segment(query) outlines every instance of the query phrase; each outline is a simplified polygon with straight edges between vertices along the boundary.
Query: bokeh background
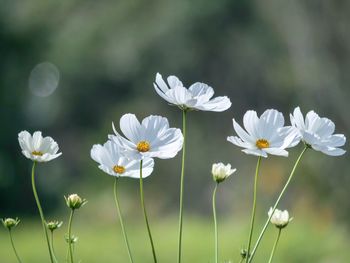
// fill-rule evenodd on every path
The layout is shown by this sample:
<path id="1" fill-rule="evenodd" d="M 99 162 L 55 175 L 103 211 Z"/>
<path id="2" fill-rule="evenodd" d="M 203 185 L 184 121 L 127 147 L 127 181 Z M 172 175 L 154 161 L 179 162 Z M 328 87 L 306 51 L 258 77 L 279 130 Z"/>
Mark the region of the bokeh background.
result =
<path id="1" fill-rule="evenodd" d="M 266 108 L 276 108 L 283 112 L 289 124 L 289 113 L 298 105 L 304 113 L 312 109 L 334 121 L 338 133 L 349 134 L 350 66 L 350 2 L 345 0 L 330 1 L 274 0 L 257 1 L 243 0 L 200 0 L 100 1 L 78 0 L 62 1 L 48 0 L 12 1 L 2 0 L 0 8 L 0 146 L 0 217 L 18 216 L 23 220 L 15 232 L 15 240 L 24 262 L 48 262 L 46 247 L 30 183 L 31 161 L 22 156 L 17 139 L 18 132 L 40 130 L 58 142 L 63 155 L 54 161 L 37 166 L 37 186 L 47 218 L 63 220 L 66 224 L 56 234 L 57 255 L 64 261 L 66 244 L 63 238 L 69 215 L 62 195 L 76 192 L 90 201 L 77 213 L 73 232 L 80 237 L 75 256 L 85 262 L 128 262 L 113 202 L 113 178 L 104 174 L 90 158 L 92 144 L 103 143 L 112 132 L 111 122 L 118 122 L 122 114 L 130 112 L 142 118 L 152 114 L 160 114 L 169 118 L 172 127 L 181 127 L 181 111 L 170 106 L 155 93 L 152 85 L 156 73 L 178 76 L 187 86 L 197 81 L 209 83 L 217 94 L 230 96 L 233 105 L 224 113 L 190 112 L 188 122 L 188 155 L 186 171 L 184 232 L 184 262 L 213 262 L 213 235 L 211 209 L 211 194 L 214 186 L 210 172 L 212 162 L 228 162 L 238 169 L 237 173 L 219 187 L 218 196 L 219 229 L 221 236 L 221 260 L 239 261 L 239 251 L 246 242 L 251 204 L 251 192 L 256 159 L 226 141 L 226 137 L 233 134 L 232 119 L 242 120 L 245 110 L 256 109 L 260 115 Z M 349 158 L 347 154 L 336 159 L 311 150 L 306 155 L 280 207 L 289 210 L 294 220 L 283 234 L 275 262 L 348 262 L 349 253 Z M 145 181 L 146 201 L 160 262 L 176 262 L 178 194 L 180 169 L 180 156 L 170 160 L 156 160 L 155 173 Z M 120 196 L 131 243 L 137 262 L 151 262 L 151 255 L 139 203 L 138 181 L 123 178 L 120 182 Z M 289 158 L 270 157 L 263 160 L 259 187 L 258 230 L 266 217 L 267 210 L 275 199 L 302 147 L 291 149 Z M 6 232 L 4 228 L 0 232 L 0 262 L 16 262 Z M 277 231 L 271 226 L 255 261 L 265 263 Z"/>

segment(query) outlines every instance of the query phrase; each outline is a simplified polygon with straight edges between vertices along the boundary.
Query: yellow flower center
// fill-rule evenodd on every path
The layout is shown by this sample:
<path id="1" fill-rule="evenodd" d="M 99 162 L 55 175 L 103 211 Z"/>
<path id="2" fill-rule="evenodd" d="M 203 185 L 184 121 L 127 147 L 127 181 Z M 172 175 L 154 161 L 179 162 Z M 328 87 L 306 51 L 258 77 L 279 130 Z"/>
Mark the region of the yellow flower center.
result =
<path id="1" fill-rule="evenodd" d="M 117 165 L 116 164 L 113 168 L 113 171 L 116 173 L 121 174 L 125 172 L 125 167 Z"/>
<path id="2" fill-rule="evenodd" d="M 269 143 L 266 139 L 260 139 L 256 141 L 256 145 L 259 149 L 268 148 L 270 144 Z"/>
<path id="3" fill-rule="evenodd" d="M 37 156 L 41 156 L 44 154 L 40 151 L 33 151 L 32 154 Z"/>
<path id="4" fill-rule="evenodd" d="M 150 145 L 148 141 L 140 141 L 137 145 L 137 150 L 140 152 L 148 152 L 150 149 Z"/>

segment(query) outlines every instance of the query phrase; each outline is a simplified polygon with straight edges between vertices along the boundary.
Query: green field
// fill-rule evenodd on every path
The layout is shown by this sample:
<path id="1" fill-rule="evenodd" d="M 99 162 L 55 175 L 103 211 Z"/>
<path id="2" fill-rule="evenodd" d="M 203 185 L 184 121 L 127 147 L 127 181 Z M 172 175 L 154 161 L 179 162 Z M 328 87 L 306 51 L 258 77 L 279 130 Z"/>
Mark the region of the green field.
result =
<path id="1" fill-rule="evenodd" d="M 298 262 L 319 263 L 328 262 L 337 263 L 346 262 L 350 258 L 349 241 L 345 232 L 340 228 L 336 228 L 322 224 L 311 218 L 302 222 L 293 221 L 282 234 L 280 242 L 274 262 L 293 263 Z M 119 225 L 111 220 L 84 223 L 80 217 L 75 223 L 73 232 L 80 237 L 75 252 L 76 262 L 90 263 L 103 262 L 128 262 L 128 260 Z M 186 218 L 184 229 L 184 247 L 183 262 L 204 263 L 213 261 L 213 230 L 210 222 L 197 217 Z M 49 259 L 40 223 L 24 220 L 14 231 L 15 242 L 24 263 L 36 263 L 49 262 Z M 239 262 L 239 249 L 245 244 L 248 225 L 244 222 L 239 222 L 232 220 L 219 224 L 220 242 L 220 257 L 221 263 L 230 260 L 234 263 Z M 177 242 L 177 221 L 173 218 L 167 218 L 163 220 L 151 221 L 159 262 L 176 262 Z M 143 222 L 137 220 L 133 222 L 127 222 L 131 246 L 134 255 L 135 261 L 145 263 L 152 262 L 151 252 Z M 2 229 L 0 233 L 0 263 L 17 263 L 12 252 L 6 231 Z M 267 262 L 274 238 L 277 232 L 271 225 L 268 233 L 254 262 Z M 66 250 L 66 245 L 63 239 L 66 225 L 56 232 L 55 249 L 60 262 L 65 262 Z"/>

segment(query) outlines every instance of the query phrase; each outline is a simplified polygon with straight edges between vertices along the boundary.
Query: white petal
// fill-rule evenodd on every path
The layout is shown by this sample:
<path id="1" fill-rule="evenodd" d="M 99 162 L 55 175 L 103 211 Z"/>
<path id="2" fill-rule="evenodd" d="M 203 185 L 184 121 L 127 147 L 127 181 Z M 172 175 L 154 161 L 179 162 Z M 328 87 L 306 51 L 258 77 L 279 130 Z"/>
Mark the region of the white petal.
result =
<path id="1" fill-rule="evenodd" d="M 155 84 L 154 83 L 154 87 L 158 95 L 162 97 L 163 99 L 172 104 L 175 104 L 175 100 L 167 95 L 165 94 L 167 93 L 165 93 L 159 89 L 159 87 Z"/>
<path id="2" fill-rule="evenodd" d="M 153 142 L 153 144 L 151 144 L 151 149 L 146 156 L 153 157 L 155 157 L 163 159 L 173 158 L 182 148 L 183 144 L 183 137 L 182 133 L 180 129 L 172 128 L 170 128 Z"/>
<path id="3" fill-rule="evenodd" d="M 286 150 L 279 148 L 266 148 L 262 150 L 270 154 L 275 155 L 281 156 L 288 157 L 288 152 Z"/>
<path id="4" fill-rule="evenodd" d="M 42 134 L 40 131 L 36 131 L 35 133 L 34 131 L 33 138 L 33 146 L 34 150 L 39 150 L 41 145 L 42 139 L 43 139 Z"/>
<path id="5" fill-rule="evenodd" d="M 314 133 L 316 132 L 317 127 L 314 126 L 316 122 L 316 121 L 320 119 L 319 115 L 313 111 L 309 111 L 306 115 L 305 120 L 305 126 L 306 130 L 307 130 Z"/>
<path id="6" fill-rule="evenodd" d="M 229 98 L 225 96 L 221 97 L 217 97 L 207 102 L 201 103 L 196 103 L 199 105 L 195 105 L 194 108 L 205 111 L 221 112 L 226 110 L 230 108 L 232 104 Z"/>
<path id="7" fill-rule="evenodd" d="M 254 138 L 251 136 L 245 131 L 242 128 L 235 120 L 234 118 L 233 120 L 233 124 L 234 130 L 235 130 L 237 134 L 243 141 L 248 142 L 252 144 L 255 144 L 258 138 Z"/>
<path id="8" fill-rule="evenodd" d="M 255 138 L 260 138 L 259 133 L 257 129 L 259 124 L 259 119 L 256 112 L 252 110 L 249 110 L 244 114 L 243 121 L 244 128 L 248 131 L 249 134 Z"/>
<path id="9" fill-rule="evenodd" d="M 334 135 L 333 135 L 328 138 L 327 139 L 327 146 L 334 147 L 339 147 L 343 146 L 346 142 L 346 137 L 342 134 L 336 134 Z"/>
<path id="10" fill-rule="evenodd" d="M 21 149 L 24 150 L 31 152 L 33 151 L 32 142 L 32 138 L 29 132 L 27 131 L 21 131 L 18 135 L 18 139 Z"/>
<path id="11" fill-rule="evenodd" d="M 261 150 L 257 149 L 243 149 L 242 151 L 246 153 L 247 154 L 258 156 L 261 156 L 266 158 L 268 157 L 267 153 Z"/>
<path id="12" fill-rule="evenodd" d="M 159 88 L 162 93 L 166 93 L 169 89 L 167 85 L 163 79 L 161 74 L 157 73 L 156 75 L 155 84 L 155 89 L 157 85 L 158 89 Z"/>
<path id="13" fill-rule="evenodd" d="M 282 113 L 277 111 L 278 110 L 271 109 L 267 109 L 261 116 L 259 122 L 258 130 L 260 135 L 260 138 L 263 139 L 270 140 L 276 134 L 278 129 L 284 126 L 284 118 Z"/>
<path id="14" fill-rule="evenodd" d="M 252 149 L 256 149 L 256 146 L 249 143 L 250 142 L 241 141 L 243 140 L 236 136 L 230 136 L 226 138 L 228 139 L 227 140 L 235 145 L 243 148 Z"/>
<path id="15" fill-rule="evenodd" d="M 140 139 L 140 134 L 142 131 L 141 125 L 140 124 L 135 115 L 130 113 L 122 116 L 120 120 L 120 128 L 124 135 L 131 141 L 135 143 L 137 143 Z"/>
<path id="16" fill-rule="evenodd" d="M 192 97 L 203 97 L 204 100 L 207 101 L 214 95 L 214 91 L 213 88 L 208 85 L 204 83 L 196 82 L 189 87 L 189 90 L 192 95 Z"/>
<path id="17" fill-rule="evenodd" d="M 187 101 L 191 100 L 192 99 L 191 95 L 186 88 L 185 88 L 181 86 L 177 86 L 173 88 L 166 92 L 166 95 L 174 100 L 174 104 L 179 105 L 186 105 Z"/>
<path id="18" fill-rule="evenodd" d="M 181 81 L 175 76 L 169 76 L 167 79 L 169 85 L 171 89 L 172 89 L 176 87 L 183 87 L 183 85 Z"/>
<path id="19" fill-rule="evenodd" d="M 293 114 L 294 115 L 290 114 L 290 120 L 292 125 L 295 126 L 299 129 L 305 130 L 305 127 L 304 118 L 301 112 L 300 107 L 296 107 L 294 110 Z"/>

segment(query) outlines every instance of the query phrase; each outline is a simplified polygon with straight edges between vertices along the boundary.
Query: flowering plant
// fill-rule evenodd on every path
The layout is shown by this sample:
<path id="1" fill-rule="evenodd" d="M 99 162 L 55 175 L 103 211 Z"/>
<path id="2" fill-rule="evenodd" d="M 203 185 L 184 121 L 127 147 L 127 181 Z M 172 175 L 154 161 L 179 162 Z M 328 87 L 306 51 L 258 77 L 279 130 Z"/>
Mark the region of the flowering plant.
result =
<path id="1" fill-rule="evenodd" d="M 258 157 L 254 177 L 252 212 L 246 246 L 242 249 L 240 262 L 253 262 L 254 257 L 268 226 L 272 224 L 278 228 L 278 234 L 270 255 L 268 262 L 272 262 L 282 230 L 286 228 L 291 219 L 287 210 L 282 211 L 277 209 L 291 181 L 304 154 L 310 149 L 332 156 L 339 156 L 345 154 L 345 150 L 341 148 L 346 143 L 346 137 L 342 134 L 334 134 L 335 126 L 331 120 L 321 117 L 313 111 L 308 112 L 304 118 L 298 106 L 290 116 L 291 125 L 285 127 L 285 120 L 282 113 L 274 109 L 268 109 L 259 116 L 255 110 L 248 110 L 243 117 L 244 130 L 233 118 L 233 128 L 236 134 L 226 138 L 230 143 L 241 148 L 244 153 Z M 177 263 L 183 262 L 182 248 L 183 220 L 183 201 L 186 155 L 186 116 L 191 110 L 202 111 L 223 112 L 231 107 L 231 100 L 225 96 L 213 98 L 214 92 L 213 88 L 206 84 L 197 81 L 187 89 L 177 77 L 169 76 L 165 82 L 159 72 L 155 79 L 154 86 L 156 93 L 169 103 L 177 106 L 182 111 L 183 123 L 182 129 L 170 127 L 168 118 L 156 115 L 151 115 L 145 118 L 140 122 L 134 114 L 127 113 L 121 116 L 119 123 L 121 135 L 112 122 L 113 135 L 106 136 L 107 140 L 103 145 L 97 144 L 93 145 L 90 152 L 91 157 L 102 171 L 115 178 L 113 190 L 116 208 L 130 262 L 135 262 L 122 214 L 121 203 L 118 196 L 119 178 L 128 178 L 137 179 L 139 183 L 140 202 L 154 262 L 158 262 L 156 243 L 153 238 L 145 202 L 144 187 L 144 179 L 152 175 L 155 169 L 155 158 L 164 159 L 172 159 L 182 150 L 179 198 L 179 223 L 177 249 Z M 280 193 L 268 212 L 268 217 L 261 229 L 257 239 L 253 239 L 256 228 L 255 218 L 256 214 L 259 171 L 262 160 L 267 161 L 269 155 L 288 157 L 288 149 L 297 146 L 302 141 L 303 149 L 292 168 L 291 172 Z M 62 226 L 63 222 L 55 220 L 47 221 L 42 208 L 36 188 L 35 179 L 35 168 L 37 163 L 44 163 L 56 159 L 63 153 L 59 152 L 58 144 L 50 137 L 43 137 L 41 131 L 36 131 L 32 136 L 28 131 L 23 131 L 18 134 L 18 141 L 24 156 L 33 161 L 32 172 L 32 188 L 41 221 L 51 263 L 59 262 L 54 249 L 54 231 Z M 237 169 L 219 162 L 212 165 L 211 173 L 215 184 L 213 191 L 212 201 L 214 228 L 214 263 L 220 262 L 218 225 L 216 211 L 216 197 L 218 185 L 230 177 Z M 67 233 L 65 237 L 67 244 L 67 263 L 74 263 L 74 248 L 78 241 L 78 237 L 72 234 L 73 215 L 88 202 L 77 194 L 72 194 L 64 197 L 70 212 Z M 21 260 L 13 242 L 12 231 L 19 223 L 20 219 L 4 218 L 1 223 L 8 229 L 12 246 L 18 262 Z"/>

